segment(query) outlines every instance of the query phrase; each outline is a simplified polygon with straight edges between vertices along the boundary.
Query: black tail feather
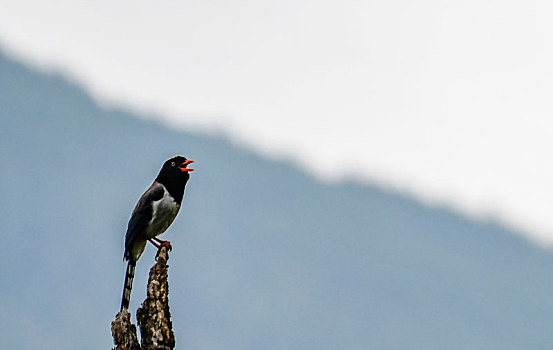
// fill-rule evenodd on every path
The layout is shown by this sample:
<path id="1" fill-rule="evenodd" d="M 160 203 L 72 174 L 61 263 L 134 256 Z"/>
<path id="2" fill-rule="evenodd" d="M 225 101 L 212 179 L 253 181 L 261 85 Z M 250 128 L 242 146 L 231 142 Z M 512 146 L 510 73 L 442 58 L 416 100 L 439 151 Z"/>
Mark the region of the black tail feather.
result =
<path id="1" fill-rule="evenodd" d="M 128 309 L 129 307 L 130 300 L 135 271 L 136 261 L 131 260 L 128 261 L 125 278 L 123 293 L 121 305 L 121 311 L 124 309 Z"/>

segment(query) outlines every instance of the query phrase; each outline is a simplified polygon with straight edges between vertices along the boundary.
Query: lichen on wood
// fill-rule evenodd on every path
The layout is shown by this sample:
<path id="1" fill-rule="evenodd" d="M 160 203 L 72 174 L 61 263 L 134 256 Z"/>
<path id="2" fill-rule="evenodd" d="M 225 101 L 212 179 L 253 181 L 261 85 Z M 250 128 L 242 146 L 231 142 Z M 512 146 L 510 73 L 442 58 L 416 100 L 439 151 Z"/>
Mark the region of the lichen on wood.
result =
<path id="1" fill-rule="evenodd" d="M 156 257 L 157 262 L 150 270 L 147 288 L 147 296 L 141 306 L 137 311 L 137 318 L 141 336 L 141 346 L 138 342 L 136 332 L 136 326 L 130 322 L 130 315 L 127 310 L 123 310 L 116 315 L 116 319 L 112 323 L 112 335 L 116 346 L 115 350 L 173 350 L 175 346 L 175 340 L 170 317 L 169 302 L 168 267 L 167 262 L 169 258 L 167 246 L 161 246 Z"/>
<path id="2" fill-rule="evenodd" d="M 150 271 L 146 299 L 137 311 L 137 318 L 140 328 L 143 350 L 172 350 L 175 346 L 175 338 L 172 329 L 172 323 L 170 317 L 169 302 L 168 295 L 169 291 L 168 278 L 168 264 L 167 266 L 168 255 L 167 248 L 162 246 L 157 255 L 157 262 Z"/>
<path id="3" fill-rule="evenodd" d="M 137 338 L 136 330 L 136 326 L 132 324 L 130 319 L 131 315 L 125 308 L 117 314 L 115 320 L 111 323 L 111 327 L 114 344 L 116 345 L 115 350 L 140 350 L 141 348 Z"/>

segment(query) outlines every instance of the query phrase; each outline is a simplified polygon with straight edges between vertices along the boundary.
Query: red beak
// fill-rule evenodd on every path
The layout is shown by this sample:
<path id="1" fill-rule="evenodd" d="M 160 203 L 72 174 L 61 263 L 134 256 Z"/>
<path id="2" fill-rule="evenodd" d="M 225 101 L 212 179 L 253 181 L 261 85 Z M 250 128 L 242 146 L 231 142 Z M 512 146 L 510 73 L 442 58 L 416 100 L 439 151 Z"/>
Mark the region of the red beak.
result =
<path id="1" fill-rule="evenodd" d="M 194 171 L 194 169 L 188 168 L 186 168 L 186 166 L 194 162 L 193 160 L 185 160 L 179 167 L 179 169 L 184 172 L 187 172 Z"/>

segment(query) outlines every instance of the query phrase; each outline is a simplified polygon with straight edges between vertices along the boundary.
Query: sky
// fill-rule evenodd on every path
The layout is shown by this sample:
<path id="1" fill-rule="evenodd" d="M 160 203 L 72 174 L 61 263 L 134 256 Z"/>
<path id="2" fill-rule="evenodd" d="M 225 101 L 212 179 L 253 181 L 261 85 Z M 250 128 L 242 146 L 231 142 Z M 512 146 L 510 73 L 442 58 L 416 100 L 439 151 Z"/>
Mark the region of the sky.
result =
<path id="1" fill-rule="evenodd" d="M 217 0 L 169 1 L 138 1 L 0 0 L 0 48 L 42 70 L 61 72 L 85 87 L 100 103 L 128 108 L 160 119 L 174 127 L 223 135 L 266 156 L 290 160 L 324 181 L 351 179 L 382 185 L 411 194 L 431 205 L 444 205 L 478 218 L 499 220 L 542 243 L 553 244 L 552 186 L 553 112 L 553 40 L 552 3 L 545 1 L 452 1 L 420 0 L 364 1 L 352 0 L 330 1 L 283 0 L 275 1 Z"/>

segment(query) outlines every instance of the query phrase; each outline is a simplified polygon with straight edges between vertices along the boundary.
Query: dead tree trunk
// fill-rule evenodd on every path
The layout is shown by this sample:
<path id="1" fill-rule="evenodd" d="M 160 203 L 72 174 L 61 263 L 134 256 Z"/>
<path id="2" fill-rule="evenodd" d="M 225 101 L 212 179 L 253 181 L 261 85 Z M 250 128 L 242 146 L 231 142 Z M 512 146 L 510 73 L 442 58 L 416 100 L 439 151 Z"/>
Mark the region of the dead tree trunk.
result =
<path id="1" fill-rule="evenodd" d="M 170 317 L 168 293 L 169 293 L 168 278 L 168 267 L 167 262 L 169 258 L 167 247 L 163 246 L 158 250 L 157 262 L 150 271 L 147 289 L 147 296 L 145 300 L 137 311 L 137 318 L 140 329 L 141 337 L 141 344 L 138 343 L 136 332 L 136 327 L 130 322 L 130 315 L 125 309 L 116 315 L 116 319 L 112 323 L 112 335 L 116 346 L 115 350 L 173 350 L 175 346 L 175 338 L 172 329 L 172 323 Z"/>
<path id="2" fill-rule="evenodd" d="M 116 346 L 114 350 L 141 350 L 141 347 L 138 341 L 136 331 L 136 326 L 132 324 L 130 319 L 131 317 L 130 313 L 125 309 L 117 313 L 115 320 L 112 322 L 111 327 L 113 339 Z"/>
<path id="3" fill-rule="evenodd" d="M 151 268 L 149 278 L 147 290 L 147 297 L 140 308 L 137 311 L 137 317 L 140 328 L 142 350 L 172 350 L 175 346 L 175 340 L 170 317 L 168 293 L 169 292 L 168 277 L 168 267 L 167 263 L 168 257 L 167 248 L 163 245 L 158 252 L 157 258 L 158 262 Z"/>

